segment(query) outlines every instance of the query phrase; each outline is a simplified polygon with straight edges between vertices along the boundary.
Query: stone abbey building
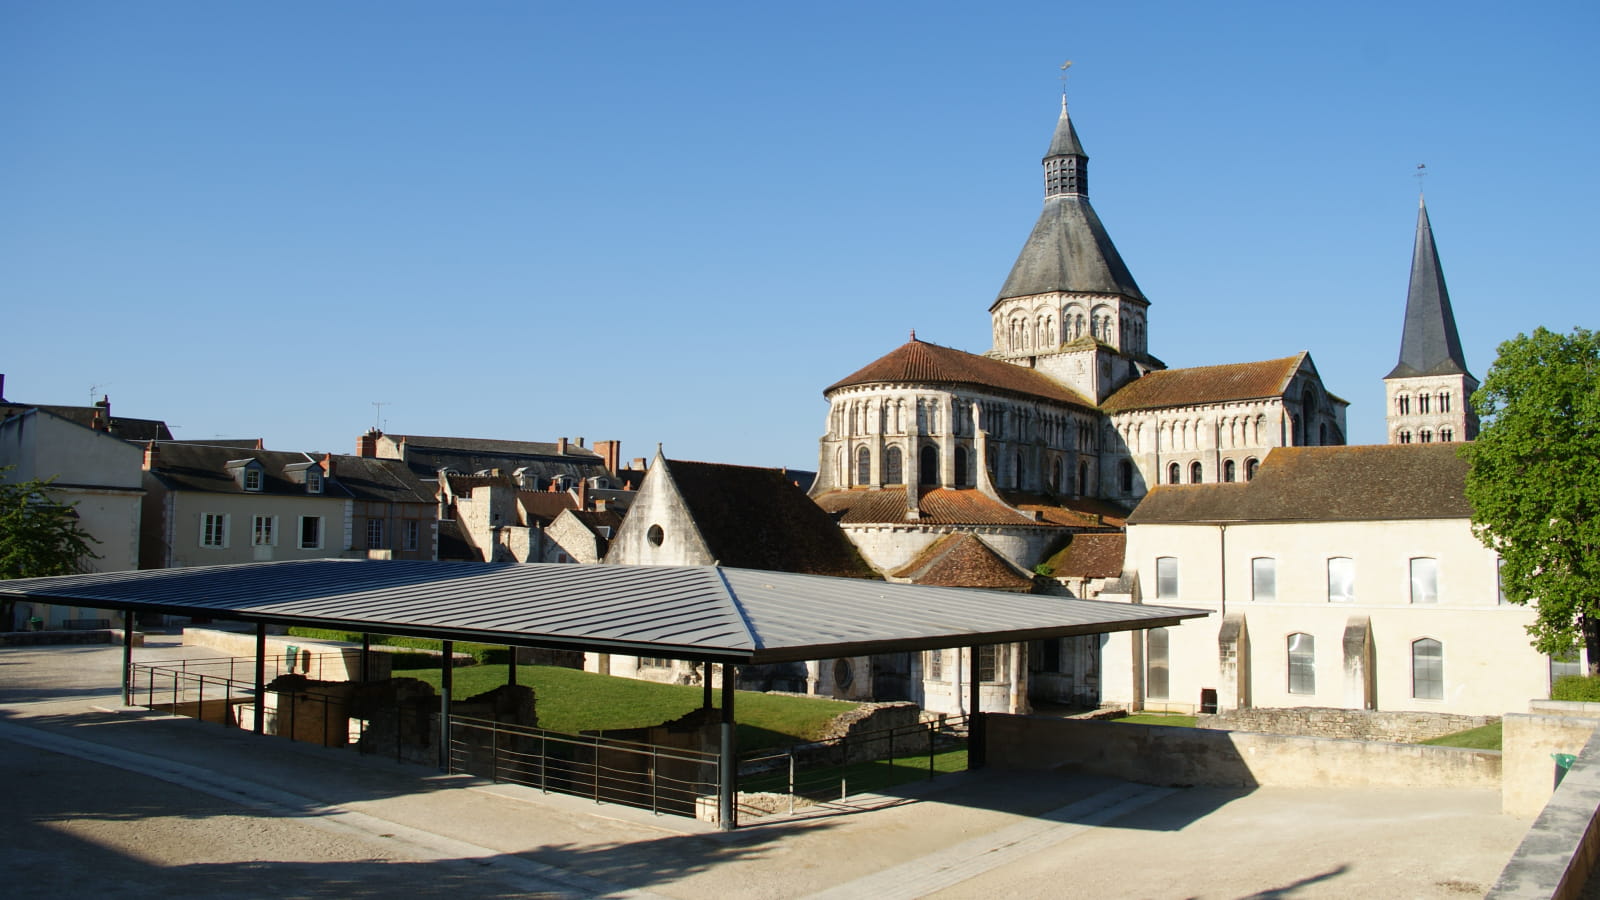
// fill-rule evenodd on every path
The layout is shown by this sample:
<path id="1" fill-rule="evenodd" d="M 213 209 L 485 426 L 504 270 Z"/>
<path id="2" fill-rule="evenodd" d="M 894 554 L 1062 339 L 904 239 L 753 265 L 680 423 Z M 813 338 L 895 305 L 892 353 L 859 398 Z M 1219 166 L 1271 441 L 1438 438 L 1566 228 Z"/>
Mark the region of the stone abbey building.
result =
<path id="1" fill-rule="evenodd" d="M 970 532 L 1019 569 L 1029 572 L 1059 550 L 1069 533 L 1115 525 L 1155 484 L 1247 481 L 1271 447 L 1344 444 L 1346 402 L 1327 391 L 1306 351 L 1264 361 L 1171 370 L 1149 351 L 1150 307 L 1089 200 L 1088 162 L 1064 100 L 1044 160 L 1044 208 L 990 309 L 992 347 L 980 355 L 912 339 L 824 390 L 830 406 L 812 497 L 835 515 L 867 559 L 884 572 L 899 571 L 952 532 Z"/>

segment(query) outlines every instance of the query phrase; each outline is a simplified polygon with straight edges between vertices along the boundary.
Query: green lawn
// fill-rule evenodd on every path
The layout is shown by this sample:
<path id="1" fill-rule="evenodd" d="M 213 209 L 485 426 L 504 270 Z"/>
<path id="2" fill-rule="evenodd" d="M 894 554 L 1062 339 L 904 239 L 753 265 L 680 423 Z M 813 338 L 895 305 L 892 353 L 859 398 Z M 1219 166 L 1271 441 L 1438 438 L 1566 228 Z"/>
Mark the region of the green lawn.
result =
<path id="1" fill-rule="evenodd" d="M 1450 734 L 1420 742 L 1429 745 L 1475 749 L 1502 750 L 1502 723 L 1496 722 L 1489 725 Z"/>
<path id="2" fill-rule="evenodd" d="M 1141 713 L 1108 720 L 1117 723 L 1173 726 L 1180 727 L 1195 727 L 1196 717 L 1187 715 L 1154 713 Z"/>
<path id="3" fill-rule="evenodd" d="M 523 665 L 518 667 L 518 682 L 534 688 L 540 727 L 568 733 L 644 727 L 672 720 L 702 706 L 703 692 L 699 686 L 672 685 L 589 673 L 567 668 Z M 853 703 L 815 698 L 780 696 L 741 691 L 736 695 L 735 708 L 740 752 L 779 746 L 815 739 L 833 718 L 857 706 Z M 454 669 L 452 698 L 465 699 L 507 683 L 507 665 L 478 665 Z M 396 676 L 414 677 L 440 687 L 441 668 L 400 670 Z M 714 692 L 714 702 L 721 702 L 719 691 Z"/>

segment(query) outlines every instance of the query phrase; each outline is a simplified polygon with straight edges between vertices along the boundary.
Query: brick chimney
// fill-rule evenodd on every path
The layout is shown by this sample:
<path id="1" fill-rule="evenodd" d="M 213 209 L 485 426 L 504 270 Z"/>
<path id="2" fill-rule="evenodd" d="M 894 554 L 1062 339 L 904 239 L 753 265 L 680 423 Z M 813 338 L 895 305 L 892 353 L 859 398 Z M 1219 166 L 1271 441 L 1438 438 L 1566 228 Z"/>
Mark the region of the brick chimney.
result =
<path id="1" fill-rule="evenodd" d="M 153 440 L 147 442 L 145 449 L 144 459 L 142 467 L 144 471 L 149 471 L 153 469 L 157 463 L 159 458 L 159 450 L 157 442 Z"/>
<path id="2" fill-rule="evenodd" d="M 322 463 L 324 471 L 324 477 L 330 480 L 334 478 L 335 472 L 335 457 L 330 453 L 325 453 L 323 457 Z"/>
<path id="3" fill-rule="evenodd" d="M 0 373 L 0 402 L 4 402 L 4 383 L 5 375 L 2 373 Z"/>
<path id="4" fill-rule="evenodd" d="M 588 480 L 585 478 L 580 478 L 578 482 L 577 493 L 577 510 L 585 510 L 589 509 L 588 487 Z"/>
<path id="5" fill-rule="evenodd" d="M 377 442 L 383 433 L 374 427 L 357 439 L 356 456 L 374 459 L 377 455 Z"/>
<path id="6" fill-rule="evenodd" d="M 602 457 L 602 461 L 607 471 L 614 477 L 618 475 L 620 462 L 620 441 L 613 440 L 597 441 L 593 448 Z"/>
<path id="7" fill-rule="evenodd" d="M 557 439 L 556 446 L 556 452 L 560 455 L 566 455 L 568 451 L 568 439 L 565 437 L 561 437 Z"/>

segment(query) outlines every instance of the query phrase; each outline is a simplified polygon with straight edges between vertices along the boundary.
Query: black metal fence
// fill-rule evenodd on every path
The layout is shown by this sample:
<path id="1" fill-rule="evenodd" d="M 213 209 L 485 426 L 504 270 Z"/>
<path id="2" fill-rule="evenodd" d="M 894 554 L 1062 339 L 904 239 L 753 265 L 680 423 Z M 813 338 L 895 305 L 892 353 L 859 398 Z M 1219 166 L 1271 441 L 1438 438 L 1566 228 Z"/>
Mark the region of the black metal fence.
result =
<path id="1" fill-rule="evenodd" d="M 969 716 L 942 716 L 938 719 L 748 755 L 740 761 L 740 792 L 787 795 L 790 813 L 799 802 L 841 800 L 853 794 L 875 792 L 917 780 L 930 780 L 943 773 L 966 768 Z"/>

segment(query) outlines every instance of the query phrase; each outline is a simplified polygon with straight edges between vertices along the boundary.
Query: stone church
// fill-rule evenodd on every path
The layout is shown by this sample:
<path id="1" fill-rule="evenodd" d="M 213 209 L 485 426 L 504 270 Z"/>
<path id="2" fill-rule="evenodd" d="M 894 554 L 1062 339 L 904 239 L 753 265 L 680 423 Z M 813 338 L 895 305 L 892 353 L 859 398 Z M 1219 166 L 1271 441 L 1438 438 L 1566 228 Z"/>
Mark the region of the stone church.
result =
<path id="1" fill-rule="evenodd" d="M 981 356 L 915 338 L 824 389 L 829 409 L 812 497 L 837 519 L 868 560 L 882 572 L 901 570 L 950 533 L 969 532 L 1023 571 L 1034 570 L 1062 548 L 1070 533 L 1114 527 L 1154 484 L 1248 481 L 1271 447 L 1344 444 L 1346 402 L 1326 390 L 1307 352 L 1261 361 L 1169 370 L 1148 348 L 1151 302 L 1141 291 L 1089 200 L 1088 160 L 1064 101 L 1044 159 L 1044 208 L 989 310 L 993 345 Z"/>

